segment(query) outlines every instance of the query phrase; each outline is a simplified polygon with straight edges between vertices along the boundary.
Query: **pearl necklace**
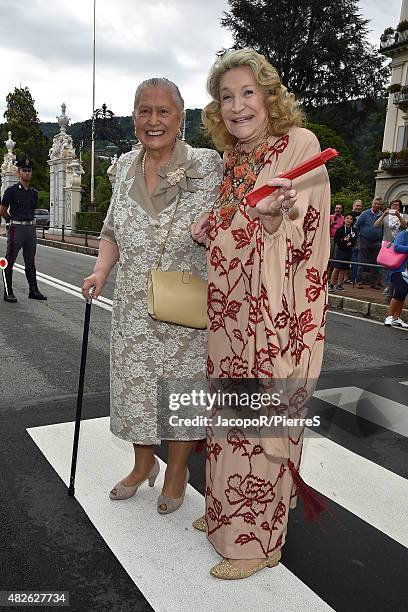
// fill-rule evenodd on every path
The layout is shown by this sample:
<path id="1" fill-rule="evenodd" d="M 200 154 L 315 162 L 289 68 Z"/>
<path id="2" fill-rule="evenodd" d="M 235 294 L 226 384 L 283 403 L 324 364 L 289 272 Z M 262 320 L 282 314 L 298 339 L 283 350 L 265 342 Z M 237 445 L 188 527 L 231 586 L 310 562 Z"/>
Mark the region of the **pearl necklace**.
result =
<path id="1" fill-rule="evenodd" d="M 146 175 L 145 167 L 146 163 L 147 151 L 145 151 L 142 160 L 141 164 L 142 174 L 144 178 Z M 163 166 L 169 166 L 171 160 L 171 156 L 168 161 L 164 164 L 161 165 Z"/>
<path id="2" fill-rule="evenodd" d="M 141 165 L 142 173 L 143 177 L 145 177 L 145 171 L 146 157 L 147 153 L 145 150 L 145 152 L 142 159 Z"/>

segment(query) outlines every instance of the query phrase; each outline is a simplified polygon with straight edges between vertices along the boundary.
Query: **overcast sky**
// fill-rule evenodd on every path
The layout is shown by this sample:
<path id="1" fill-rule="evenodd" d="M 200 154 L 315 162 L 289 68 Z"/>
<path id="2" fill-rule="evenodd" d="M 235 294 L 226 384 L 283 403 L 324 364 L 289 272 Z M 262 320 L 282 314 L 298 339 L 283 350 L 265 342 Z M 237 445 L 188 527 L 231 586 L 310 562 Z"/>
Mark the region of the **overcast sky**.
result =
<path id="1" fill-rule="evenodd" d="M 208 71 L 219 49 L 230 46 L 231 40 L 229 32 L 221 28 L 220 21 L 223 11 L 228 9 L 228 1 L 222 0 L 107 0 L 97 0 L 96 103 L 97 109 L 104 103 L 117 115 L 130 115 L 134 92 L 137 82 L 152 76 L 165 76 L 175 81 L 180 87 L 187 108 L 201 107 L 206 103 L 205 82 Z M 88 119 L 92 112 L 92 48 L 93 0 L 30 0 L 23 2 L 12 0 L 0 0 L 0 123 L 4 121 L 3 114 L 6 107 L 6 95 L 17 86 L 28 86 L 34 99 L 41 121 L 54 121 L 62 102 L 66 102 L 68 114 L 74 122 Z M 360 0 L 362 17 L 370 20 L 370 41 L 378 47 L 380 36 L 385 27 L 398 25 L 402 0 Z"/>

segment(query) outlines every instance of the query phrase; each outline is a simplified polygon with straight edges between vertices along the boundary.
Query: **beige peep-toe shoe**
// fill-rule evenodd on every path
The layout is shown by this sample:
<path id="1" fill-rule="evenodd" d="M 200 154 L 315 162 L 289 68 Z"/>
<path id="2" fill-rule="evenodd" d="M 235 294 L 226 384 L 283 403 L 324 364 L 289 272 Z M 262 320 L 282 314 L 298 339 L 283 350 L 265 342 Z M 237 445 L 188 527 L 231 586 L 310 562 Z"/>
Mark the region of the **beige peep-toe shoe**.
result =
<path id="1" fill-rule="evenodd" d="M 210 574 L 214 577 L 221 579 L 228 580 L 243 579 L 251 576 L 255 573 L 267 567 L 272 568 L 279 564 L 281 557 L 281 551 L 279 550 L 272 556 L 251 569 L 246 570 L 233 567 L 228 559 L 224 559 L 210 570 Z"/>
<path id="2" fill-rule="evenodd" d="M 168 514 L 173 512 L 179 508 L 183 504 L 187 485 L 189 480 L 190 475 L 187 467 L 186 477 L 185 479 L 184 488 L 182 494 L 179 498 L 174 499 L 160 494 L 157 501 L 157 510 L 159 514 Z M 166 510 L 161 509 L 160 506 L 163 504 L 167 505 Z"/>
<path id="3" fill-rule="evenodd" d="M 122 482 L 118 482 L 110 492 L 109 497 L 113 500 L 124 500 L 129 498 L 133 496 L 136 492 L 139 487 L 147 480 L 150 487 L 154 486 L 156 479 L 160 471 L 160 464 L 155 456 L 155 461 L 153 466 L 146 478 L 135 485 L 131 486 L 125 486 Z"/>

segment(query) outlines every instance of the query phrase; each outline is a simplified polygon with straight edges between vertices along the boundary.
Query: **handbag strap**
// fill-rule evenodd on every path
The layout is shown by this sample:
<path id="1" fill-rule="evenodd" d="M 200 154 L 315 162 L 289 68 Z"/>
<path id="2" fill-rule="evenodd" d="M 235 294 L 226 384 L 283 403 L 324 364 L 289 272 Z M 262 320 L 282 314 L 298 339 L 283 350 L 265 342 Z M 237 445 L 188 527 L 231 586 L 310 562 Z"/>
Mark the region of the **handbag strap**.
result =
<path id="1" fill-rule="evenodd" d="M 162 258 L 165 250 L 166 245 L 168 241 L 172 227 L 181 197 L 181 191 L 178 196 L 176 204 L 169 227 L 168 231 L 162 246 L 160 252 L 156 265 L 155 269 L 158 269 L 160 267 Z"/>

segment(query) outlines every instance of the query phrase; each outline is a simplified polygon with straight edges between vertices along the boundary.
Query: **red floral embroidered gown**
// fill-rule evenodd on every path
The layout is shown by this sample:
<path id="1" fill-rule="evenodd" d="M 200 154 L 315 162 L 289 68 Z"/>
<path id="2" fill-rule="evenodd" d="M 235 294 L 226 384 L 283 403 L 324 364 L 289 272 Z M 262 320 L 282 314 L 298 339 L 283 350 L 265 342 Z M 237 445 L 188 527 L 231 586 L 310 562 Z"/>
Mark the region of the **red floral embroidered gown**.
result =
<path id="1" fill-rule="evenodd" d="M 232 378 L 272 378 L 292 381 L 317 379 L 321 369 L 327 302 L 327 277 L 326 270 L 329 253 L 330 188 L 326 168 L 322 167 L 294 180 L 294 186 L 298 193 L 296 205 L 289 215 L 284 214 L 281 226 L 275 234 L 267 235 L 258 219 L 250 219 L 242 202 L 242 197 L 271 178 L 299 164 L 321 151 L 315 135 L 306 129 L 294 127 L 283 137 L 274 137 L 250 153 L 250 160 L 236 150 L 226 153 L 224 179 L 220 192 L 220 206 L 211 212 L 208 231 L 209 337 L 208 376 L 213 379 Z M 245 430 L 231 428 L 223 439 L 216 436 L 210 427 L 207 438 L 206 487 L 206 516 L 209 540 L 223 557 L 240 559 L 268 557 L 284 544 L 289 510 L 296 502 L 296 493 L 288 461 L 299 467 L 304 435 L 246 439 Z M 292 398 L 292 405 L 304 408 L 310 396 L 307 385 L 302 385 Z M 241 202 L 234 213 L 233 200 Z"/>

